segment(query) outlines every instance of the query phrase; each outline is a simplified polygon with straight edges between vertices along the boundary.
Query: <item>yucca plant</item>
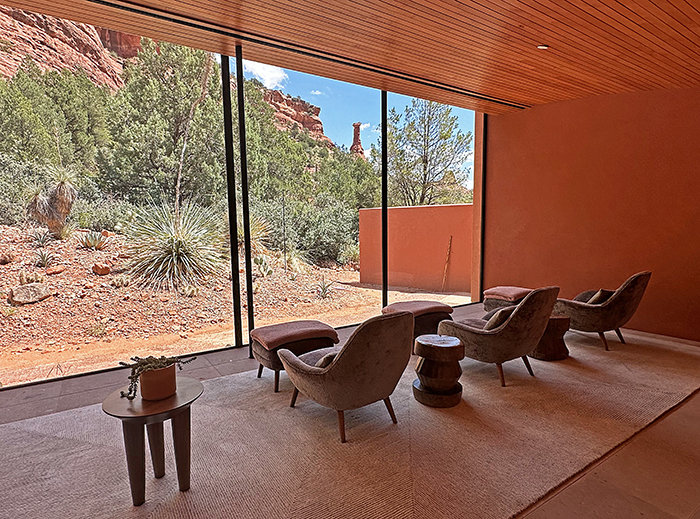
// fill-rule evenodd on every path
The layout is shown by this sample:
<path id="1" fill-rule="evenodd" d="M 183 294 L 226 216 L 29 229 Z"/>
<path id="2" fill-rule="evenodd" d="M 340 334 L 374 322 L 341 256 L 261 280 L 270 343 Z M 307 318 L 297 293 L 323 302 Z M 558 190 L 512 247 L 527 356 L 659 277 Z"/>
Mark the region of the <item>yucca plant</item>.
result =
<path id="1" fill-rule="evenodd" d="M 66 230 L 66 221 L 69 215 L 77 195 L 76 185 L 77 177 L 73 171 L 65 168 L 51 168 L 50 172 L 51 182 L 45 186 L 37 186 L 32 190 L 27 208 L 27 214 L 40 223 L 46 225 L 56 239 L 64 239 L 71 234 Z"/>
<path id="2" fill-rule="evenodd" d="M 126 252 L 131 258 L 129 265 L 132 275 L 141 279 L 143 283 L 159 288 L 172 289 L 188 285 L 195 285 L 204 278 L 221 273 L 227 254 L 223 220 L 221 215 L 210 208 L 200 206 L 187 200 L 180 208 L 177 214 L 166 204 L 152 205 L 137 212 L 135 217 L 128 228 L 129 244 Z"/>
<path id="3" fill-rule="evenodd" d="M 316 289 L 317 295 L 320 299 L 326 299 L 331 295 L 333 290 L 332 285 L 335 284 L 335 281 L 326 282 L 323 275 L 321 281 L 315 285 Z"/>
<path id="4" fill-rule="evenodd" d="M 35 230 L 32 235 L 32 240 L 35 246 L 41 248 L 45 246 L 52 240 L 52 236 L 50 232 L 45 230 Z"/>
<path id="5" fill-rule="evenodd" d="M 44 249 L 41 249 L 36 252 L 36 266 L 41 267 L 48 267 L 53 263 L 54 259 L 54 255 L 50 252 Z"/>
<path id="6" fill-rule="evenodd" d="M 251 256 L 256 257 L 270 253 L 267 247 L 269 243 L 269 237 L 271 230 L 270 225 L 266 219 L 257 215 L 250 215 L 250 222 L 251 246 Z M 237 220 L 238 246 L 238 251 L 241 255 L 244 250 L 244 231 L 242 218 Z"/>
<path id="7" fill-rule="evenodd" d="M 91 231 L 84 234 L 80 237 L 80 242 L 81 246 L 88 249 L 97 250 L 102 250 L 107 246 L 109 242 L 109 238 L 104 236 L 102 233 L 95 231 Z"/>

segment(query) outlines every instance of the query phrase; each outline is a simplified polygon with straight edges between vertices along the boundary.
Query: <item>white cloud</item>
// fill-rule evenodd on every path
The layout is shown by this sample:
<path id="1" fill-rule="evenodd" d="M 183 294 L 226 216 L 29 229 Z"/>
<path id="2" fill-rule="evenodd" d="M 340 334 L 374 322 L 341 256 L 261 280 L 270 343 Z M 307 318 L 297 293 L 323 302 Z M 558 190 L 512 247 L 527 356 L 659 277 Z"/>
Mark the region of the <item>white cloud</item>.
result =
<path id="1" fill-rule="evenodd" d="M 365 156 L 368 160 L 371 159 L 371 148 L 369 149 L 364 150 L 364 154 Z"/>
<path id="2" fill-rule="evenodd" d="M 360 125 L 360 130 L 364 130 L 368 129 L 371 125 L 370 123 L 364 123 Z"/>
<path id="3" fill-rule="evenodd" d="M 318 90 L 313 90 L 309 93 L 312 95 L 327 95 L 323 92 Z"/>
<path id="4" fill-rule="evenodd" d="M 243 65 L 244 71 L 249 73 L 262 82 L 265 87 L 271 89 L 280 88 L 284 86 L 284 82 L 288 79 L 288 75 L 282 68 L 270 65 L 244 60 Z"/>

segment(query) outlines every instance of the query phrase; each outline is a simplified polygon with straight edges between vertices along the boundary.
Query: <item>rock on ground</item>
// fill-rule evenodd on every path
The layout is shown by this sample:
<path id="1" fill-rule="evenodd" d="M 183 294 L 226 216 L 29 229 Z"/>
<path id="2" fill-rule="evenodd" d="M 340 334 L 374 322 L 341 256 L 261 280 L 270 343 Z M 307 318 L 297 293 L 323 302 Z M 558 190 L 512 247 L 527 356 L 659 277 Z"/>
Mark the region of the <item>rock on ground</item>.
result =
<path id="1" fill-rule="evenodd" d="M 40 283 L 32 283 L 30 284 L 17 286 L 12 289 L 10 295 L 10 302 L 13 304 L 21 305 L 34 303 L 45 299 L 54 294 L 51 288 L 44 284 Z"/>

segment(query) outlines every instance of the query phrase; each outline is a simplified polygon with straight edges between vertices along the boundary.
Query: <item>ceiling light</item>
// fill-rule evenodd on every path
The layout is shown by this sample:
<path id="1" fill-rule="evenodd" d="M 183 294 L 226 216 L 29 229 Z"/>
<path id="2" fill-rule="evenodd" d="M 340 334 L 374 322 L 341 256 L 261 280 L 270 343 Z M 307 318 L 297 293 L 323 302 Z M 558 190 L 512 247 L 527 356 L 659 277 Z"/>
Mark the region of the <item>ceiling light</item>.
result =
<path id="1" fill-rule="evenodd" d="M 550 49 L 549 48 L 549 46 L 544 44 L 542 44 L 537 46 L 537 49 L 544 50 Z"/>

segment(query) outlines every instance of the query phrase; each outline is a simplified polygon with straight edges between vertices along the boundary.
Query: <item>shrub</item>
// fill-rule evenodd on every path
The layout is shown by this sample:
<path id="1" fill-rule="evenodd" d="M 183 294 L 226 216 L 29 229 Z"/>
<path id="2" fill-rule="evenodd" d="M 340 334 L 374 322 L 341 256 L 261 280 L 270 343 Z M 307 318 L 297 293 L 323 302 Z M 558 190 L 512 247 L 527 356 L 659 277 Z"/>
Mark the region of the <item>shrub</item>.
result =
<path id="1" fill-rule="evenodd" d="M 199 206 L 190 201 L 183 203 L 178 215 L 164 203 L 147 207 L 136 211 L 133 222 L 128 226 L 127 233 L 130 239 L 126 253 L 132 258 L 129 265 L 133 276 L 141 278 L 142 282 L 157 288 L 171 289 L 197 283 L 208 276 L 220 274 L 227 257 L 227 243 L 225 239 L 224 222 L 219 213 L 212 209 Z"/>
<path id="2" fill-rule="evenodd" d="M 97 231 L 105 230 L 118 231 L 127 226 L 130 218 L 133 214 L 135 207 L 127 202 L 119 201 L 104 196 L 102 200 L 92 201 L 79 198 L 76 202 L 73 209 L 71 218 L 81 229 L 89 229 Z"/>
<path id="3" fill-rule="evenodd" d="M 48 179 L 47 169 L 42 166 L 35 164 L 21 162 L 4 154 L 0 153 L 0 224 L 11 225 L 19 225 L 25 221 L 26 215 L 24 202 L 28 197 L 31 185 L 37 183 L 43 185 Z"/>
<path id="4" fill-rule="evenodd" d="M 353 243 L 346 245 L 339 255 L 338 260 L 341 264 L 359 264 L 360 258 L 359 243 Z"/>

